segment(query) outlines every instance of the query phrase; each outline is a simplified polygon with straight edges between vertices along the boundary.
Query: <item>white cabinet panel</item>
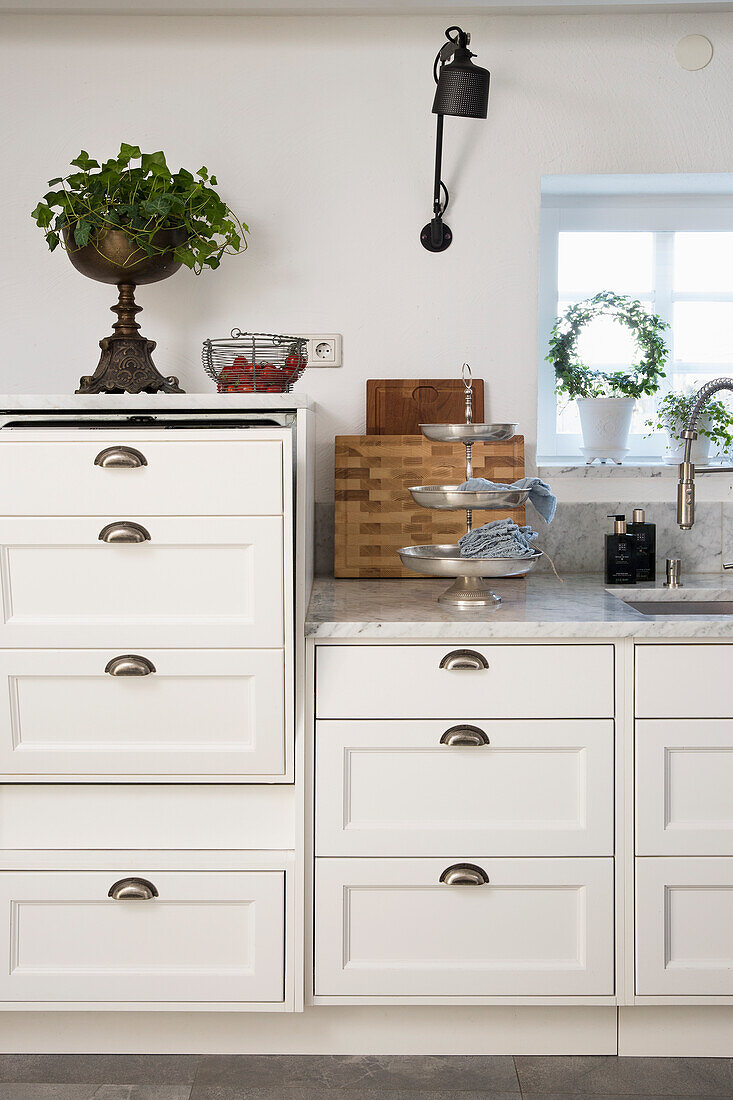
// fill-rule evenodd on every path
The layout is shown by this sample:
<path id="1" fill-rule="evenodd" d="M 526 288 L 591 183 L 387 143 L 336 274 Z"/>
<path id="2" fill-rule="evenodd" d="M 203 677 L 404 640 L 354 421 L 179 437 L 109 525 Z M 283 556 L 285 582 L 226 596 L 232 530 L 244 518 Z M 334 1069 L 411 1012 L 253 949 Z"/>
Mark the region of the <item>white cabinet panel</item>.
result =
<path id="1" fill-rule="evenodd" d="M 281 439 L 258 440 L 258 433 L 246 430 L 150 431 L 76 431 L 70 434 L 61 429 L 45 434 L 4 428 L 0 442 L 0 514 L 23 516 L 56 515 L 60 516 L 124 514 L 151 515 L 281 515 L 283 508 L 283 445 Z M 118 463 L 137 463 L 141 465 L 122 466 Z"/>
<path id="2" fill-rule="evenodd" d="M 611 645 L 470 645 L 470 652 L 484 659 L 488 667 L 475 670 L 441 668 L 441 663 L 463 646 L 437 645 L 318 646 L 317 651 L 317 716 L 321 718 L 442 718 L 458 722 L 473 714 L 494 718 L 614 717 L 614 653 Z"/>
<path id="3" fill-rule="evenodd" d="M 641 858 L 636 860 L 636 991 L 638 995 L 703 996 L 733 996 L 733 858 Z"/>
<path id="4" fill-rule="evenodd" d="M 636 850 L 639 855 L 733 855 L 733 721 L 689 719 L 666 720 L 641 720 L 636 722 Z"/>
<path id="5" fill-rule="evenodd" d="M 488 737 L 490 743 L 467 747 L 441 743 L 441 736 L 467 736 L 439 721 L 370 721 L 320 720 L 316 726 L 316 853 L 323 856 L 346 855 L 450 855 L 460 848 L 478 849 L 498 855 L 613 855 L 613 822 L 614 724 L 612 720 L 498 721 L 478 719 L 474 729 Z"/>
<path id="6" fill-rule="evenodd" d="M 635 650 L 635 714 L 641 718 L 733 718 L 733 645 L 721 644 L 688 645 L 673 644 L 669 645 L 636 645 Z"/>
<path id="7" fill-rule="evenodd" d="M 7 645 L 120 645 L 132 648 L 144 643 L 166 645 L 283 646 L 283 527 L 282 518 L 148 518 L 143 525 L 151 538 L 141 543 L 106 543 L 98 538 L 106 524 L 119 521 L 138 522 L 135 516 L 114 515 L 101 518 L 0 519 L 0 568 L 2 575 L 3 619 L 0 629 L 0 643 Z"/>
<path id="8" fill-rule="evenodd" d="M 0 932 L 8 965 L 0 970 L 0 1001 L 279 1001 L 283 1000 L 284 946 L 284 875 L 282 871 L 185 873 L 155 872 L 125 868 L 108 872 L 0 872 Z M 152 881 L 159 895 L 151 900 L 114 900 L 107 895 L 114 883 L 131 875 Z"/>
<path id="9" fill-rule="evenodd" d="M 610 995 L 614 989 L 613 859 L 499 859 L 492 857 L 467 858 L 483 869 L 490 879 L 487 885 L 445 885 L 439 877 L 453 861 L 432 859 L 316 859 L 316 889 L 315 993 L 324 996 L 378 996 Z"/>
<path id="10" fill-rule="evenodd" d="M 295 848 L 295 793 L 293 785 L 228 783 L 202 784 L 162 782 L 152 783 L 14 783 L 0 783 L 0 852 L 5 854 L 20 850 L 24 853 L 66 850 L 70 852 L 185 850 L 282 850 Z"/>
<path id="11" fill-rule="evenodd" d="M 282 650 L 171 650 L 143 649 L 141 667 L 153 667 L 155 671 L 146 675 L 113 676 L 104 671 L 118 654 L 110 650 L 0 650 L 0 682 L 4 682 L 0 705 L 0 773 L 30 775 L 105 775 L 184 774 L 252 776 L 283 773 L 285 761 L 284 726 L 284 659 Z"/>

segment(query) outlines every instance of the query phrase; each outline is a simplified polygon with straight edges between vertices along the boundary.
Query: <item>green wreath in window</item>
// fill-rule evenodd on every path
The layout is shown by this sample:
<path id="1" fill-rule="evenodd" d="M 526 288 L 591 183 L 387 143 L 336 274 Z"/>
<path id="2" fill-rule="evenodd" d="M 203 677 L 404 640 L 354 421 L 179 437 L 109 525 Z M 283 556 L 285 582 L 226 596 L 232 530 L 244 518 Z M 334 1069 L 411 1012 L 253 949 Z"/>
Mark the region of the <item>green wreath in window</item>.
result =
<path id="1" fill-rule="evenodd" d="M 551 334 L 547 359 L 554 367 L 557 395 L 567 394 L 568 399 L 582 398 L 619 397 L 638 398 L 656 393 L 665 374 L 664 370 L 669 352 L 662 334 L 670 325 L 657 315 L 647 312 L 640 301 L 608 291 L 602 291 L 590 298 L 570 306 L 555 322 Z M 582 328 L 592 320 L 603 315 L 612 316 L 632 332 L 640 358 L 627 371 L 605 372 L 588 368 L 577 357 L 577 341 Z"/>

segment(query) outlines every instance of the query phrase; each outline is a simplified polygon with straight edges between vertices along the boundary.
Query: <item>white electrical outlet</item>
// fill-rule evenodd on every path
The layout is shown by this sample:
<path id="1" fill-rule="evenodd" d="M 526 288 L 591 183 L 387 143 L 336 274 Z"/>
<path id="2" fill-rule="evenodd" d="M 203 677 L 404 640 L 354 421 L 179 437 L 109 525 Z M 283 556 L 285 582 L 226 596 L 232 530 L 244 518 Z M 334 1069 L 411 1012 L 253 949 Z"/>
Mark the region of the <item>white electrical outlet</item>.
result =
<path id="1" fill-rule="evenodd" d="M 338 334 L 303 334 L 303 338 L 307 339 L 308 343 L 307 353 L 309 367 L 340 367 L 342 363 L 342 336 Z"/>

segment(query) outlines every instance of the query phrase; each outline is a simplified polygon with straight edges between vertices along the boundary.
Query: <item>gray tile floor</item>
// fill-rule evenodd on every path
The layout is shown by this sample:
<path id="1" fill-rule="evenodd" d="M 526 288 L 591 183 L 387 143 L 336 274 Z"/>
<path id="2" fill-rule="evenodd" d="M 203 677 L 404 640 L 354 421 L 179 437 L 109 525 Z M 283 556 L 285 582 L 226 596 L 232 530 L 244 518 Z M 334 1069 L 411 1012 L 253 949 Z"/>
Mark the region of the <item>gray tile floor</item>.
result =
<path id="1" fill-rule="evenodd" d="M 337 1100 L 338 1095 L 350 1100 L 476 1100 L 552 1100 L 605 1100 L 666 1098 L 670 1100 L 709 1100 L 733 1097 L 733 1059 L 575 1057 L 508 1057 L 278 1056 L 0 1055 L 0 1100 Z"/>

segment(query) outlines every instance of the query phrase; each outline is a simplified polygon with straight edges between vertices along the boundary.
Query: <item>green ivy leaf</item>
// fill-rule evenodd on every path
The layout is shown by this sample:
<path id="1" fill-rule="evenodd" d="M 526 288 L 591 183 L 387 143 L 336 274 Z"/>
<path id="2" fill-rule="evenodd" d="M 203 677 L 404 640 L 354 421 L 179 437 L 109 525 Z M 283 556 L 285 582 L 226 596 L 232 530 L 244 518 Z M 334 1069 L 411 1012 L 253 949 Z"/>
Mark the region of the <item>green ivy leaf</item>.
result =
<path id="1" fill-rule="evenodd" d="M 45 228 L 49 226 L 53 220 L 53 211 L 49 206 L 43 203 L 38 203 L 35 209 L 32 211 L 31 216 L 41 228 Z"/>
<path id="2" fill-rule="evenodd" d="M 69 163 L 86 171 L 92 168 L 99 168 L 98 162 L 89 157 L 89 155 L 85 150 L 81 150 L 80 154 Z"/>
<path id="3" fill-rule="evenodd" d="M 81 220 L 74 226 L 74 240 L 76 245 L 81 248 L 87 246 L 92 230 L 92 225 L 87 221 Z"/>

